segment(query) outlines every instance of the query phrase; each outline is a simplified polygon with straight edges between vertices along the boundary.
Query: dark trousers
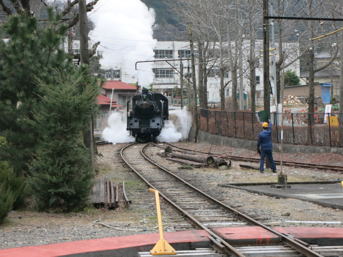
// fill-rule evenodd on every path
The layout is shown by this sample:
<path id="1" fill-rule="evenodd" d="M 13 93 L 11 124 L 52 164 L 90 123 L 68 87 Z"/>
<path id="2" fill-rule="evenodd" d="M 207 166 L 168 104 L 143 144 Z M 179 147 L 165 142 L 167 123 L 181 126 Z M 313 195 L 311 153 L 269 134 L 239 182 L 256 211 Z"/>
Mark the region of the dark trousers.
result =
<path id="1" fill-rule="evenodd" d="M 272 150 L 261 150 L 260 163 L 260 171 L 264 171 L 264 160 L 266 156 L 268 160 L 271 168 L 273 170 L 271 171 L 276 171 L 276 167 L 274 162 L 272 154 Z"/>

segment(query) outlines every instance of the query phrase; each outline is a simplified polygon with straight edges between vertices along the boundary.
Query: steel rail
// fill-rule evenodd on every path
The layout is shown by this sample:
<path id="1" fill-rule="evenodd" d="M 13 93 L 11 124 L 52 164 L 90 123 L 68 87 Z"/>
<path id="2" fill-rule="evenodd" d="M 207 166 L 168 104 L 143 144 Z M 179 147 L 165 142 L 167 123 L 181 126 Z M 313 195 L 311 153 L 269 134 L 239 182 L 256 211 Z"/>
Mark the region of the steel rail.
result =
<path id="1" fill-rule="evenodd" d="M 311 257 L 315 256 L 318 257 L 323 257 L 319 254 L 306 247 L 304 242 L 299 240 L 295 240 L 286 235 L 280 233 L 274 230 L 231 207 L 219 201 L 202 191 L 198 189 L 189 183 L 173 173 L 164 167 L 158 164 L 144 153 L 145 148 L 148 147 L 149 143 L 143 147 L 141 151 L 141 155 L 149 162 L 167 173 L 182 182 L 186 185 L 217 204 L 241 217 L 253 224 L 259 226 L 276 235 L 280 238 L 280 242 L 281 241 L 292 248 L 306 256 Z M 202 224 L 190 214 L 175 203 L 162 193 L 161 192 L 161 196 L 184 216 L 190 220 L 193 224 L 205 230 L 209 234 L 209 238 L 212 243 L 218 248 L 224 251 L 235 255 L 236 256 L 241 257 L 245 256 L 240 253 L 232 246 L 212 231 Z M 158 190 L 127 161 L 124 156 L 124 150 L 133 145 L 133 143 L 121 149 L 120 154 L 125 163 L 148 185 L 154 189 Z"/>
<path id="2" fill-rule="evenodd" d="M 284 234 L 278 232 L 278 231 L 274 230 L 266 225 L 263 224 L 241 212 L 221 202 L 204 192 L 194 186 L 180 177 L 173 173 L 169 170 L 161 165 L 157 163 L 145 154 L 144 149 L 150 144 L 146 144 L 143 148 L 141 152 L 143 157 L 151 163 L 169 174 L 185 184 L 186 185 L 204 196 L 222 207 L 234 213 L 238 216 L 257 226 L 261 227 L 270 232 L 280 237 L 281 241 L 282 241 L 297 251 L 309 257 L 314 257 L 312 256 L 321 257 L 323 256 L 319 254 L 310 249 L 305 246 L 306 243 L 298 239 L 295 240 Z"/>
<path id="3" fill-rule="evenodd" d="M 246 257 L 240 253 L 231 245 L 211 230 L 202 224 L 188 212 L 183 209 L 178 205 L 170 199 L 163 193 L 159 191 L 160 196 L 171 205 L 176 209 L 184 216 L 190 220 L 193 224 L 206 231 L 209 235 L 209 240 L 219 249 L 227 253 L 232 254 L 233 254 L 238 257 Z M 159 190 L 155 186 L 148 181 L 144 176 L 140 174 L 140 172 L 127 161 L 124 156 L 124 151 L 128 148 L 134 145 L 135 145 L 135 143 L 127 145 L 120 150 L 120 155 L 122 159 L 129 167 L 137 175 L 150 187 L 156 190 Z M 143 158 L 145 158 L 144 156 L 143 154 Z M 154 163 L 151 164 L 155 165 Z"/>
<path id="4" fill-rule="evenodd" d="M 283 161 L 283 165 L 291 166 L 295 167 L 310 168 L 321 169 L 326 170 L 330 170 L 334 171 L 343 172 L 343 168 L 342 166 L 313 164 L 309 163 L 303 163 L 288 161 Z M 234 160 L 239 161 L 244 161 L 259 162 L 260 160 L 259 158 L 249 157 L 244 157 L 233 155 L 221 155 L 217 153 L 211 153 L 216 156 L 220 156 Z M 196 150 L 189 149 L 173 145 L 174 144 L 167 143 L 163 143 L 165 144 L 178 149 L 187 151 L 200 153 L 205 154 L 212 154 L 208 152 L 204 152 Z M 275 164 L 280 164 L 280 161 L 274 160 Z"/>

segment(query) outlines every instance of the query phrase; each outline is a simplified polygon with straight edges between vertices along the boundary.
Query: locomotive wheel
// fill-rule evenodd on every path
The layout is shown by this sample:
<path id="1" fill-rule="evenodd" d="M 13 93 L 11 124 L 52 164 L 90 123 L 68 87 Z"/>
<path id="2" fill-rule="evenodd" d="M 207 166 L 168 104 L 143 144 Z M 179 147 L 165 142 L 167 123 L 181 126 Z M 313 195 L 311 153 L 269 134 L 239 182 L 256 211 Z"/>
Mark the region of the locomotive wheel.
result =
<path id="1" fill-rule="evenodd" d="M 136 138 L 136 142 L 139 143 L 146 143 L 150 141 L 150 136 L 148 135 L 137 135 Z"/>
<path id="2" fill-rule="evenodd" d="M 156 143 L 157 141 L 156 136 L 152 135 L 154 134 L 151 134 L 147 135 L 137 135 L 136 138 L 136 142 L 139 143 L 143 143 L 152 142 Z"/>

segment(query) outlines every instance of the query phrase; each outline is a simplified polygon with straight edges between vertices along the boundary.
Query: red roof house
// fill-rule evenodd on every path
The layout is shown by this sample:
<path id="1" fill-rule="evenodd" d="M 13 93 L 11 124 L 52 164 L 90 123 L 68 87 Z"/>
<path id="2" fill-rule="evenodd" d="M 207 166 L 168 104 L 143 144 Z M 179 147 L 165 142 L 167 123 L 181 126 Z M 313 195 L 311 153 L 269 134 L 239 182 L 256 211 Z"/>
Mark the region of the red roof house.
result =
<path id="1" fill-rule="evenodd" d="M 102 86 L 103 89 L 108 90 L 118 90 L 133 91 L 137 91 L 137 86 L 135 85 L 129 84 L 124 82 L 118 81 L 108 80 L 110 81 L 105 81 Z"/>
<path id="2" fill-rule="evenodd" d="M 105 111 L 109 111 L 110 102 L 112 97 L 112 105 L 111 109 L 117 109 L 126 106 L 127 102 L 137 93 L 138 89 L 139 88 L 135 85 L 129 84 L 121 81 L 107 80 L 109 81 L 105 81 L 102 85 L 102 94 L 97 97 L 97 101 L 98 105 L 100 105 L 102 110 Z"/>
<path id="3" fill-rule="evenodd" d="M 104 95 L 98 95 L 97 98 L 97 104 L 101 106 L 107 106 L 109 109 L 109 107 L 111 100 L 110 98 Z M 118 108 L 123 106 L 118 104 L 114 101 L 112 101 L 112 108 Z"/>

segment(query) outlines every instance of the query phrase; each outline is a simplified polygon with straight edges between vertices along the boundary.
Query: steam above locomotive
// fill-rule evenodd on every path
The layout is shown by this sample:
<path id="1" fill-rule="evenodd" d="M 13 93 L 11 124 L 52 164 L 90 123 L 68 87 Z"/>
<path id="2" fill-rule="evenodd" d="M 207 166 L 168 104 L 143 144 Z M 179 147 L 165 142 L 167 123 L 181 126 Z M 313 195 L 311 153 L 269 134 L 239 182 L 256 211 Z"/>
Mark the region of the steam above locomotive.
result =
<path id="1" fill-rule="evenodd" d="M 159 93 L 153 93 L 143 87 L 142 93 L 133 97 L 130 106 L 130 102 L 127 103 L 127 130 L 129 130 L 131 135 L 136 138 L 136 142 L 141 142 L 154 141 L 161 131 L 164 126 L 164 120 L 167 120 L 169 115 L 168 106 L 168 99 L 163 95 Z"/>

